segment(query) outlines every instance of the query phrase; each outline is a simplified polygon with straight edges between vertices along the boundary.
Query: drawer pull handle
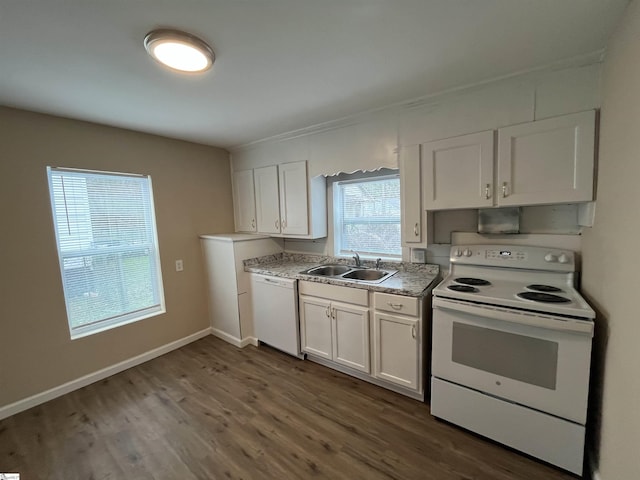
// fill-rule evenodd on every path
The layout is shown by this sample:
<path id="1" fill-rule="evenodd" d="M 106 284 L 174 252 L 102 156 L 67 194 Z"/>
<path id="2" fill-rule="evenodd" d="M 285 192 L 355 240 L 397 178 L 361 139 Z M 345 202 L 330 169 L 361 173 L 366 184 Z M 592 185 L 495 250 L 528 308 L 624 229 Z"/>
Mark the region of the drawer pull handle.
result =
<path id="1" fill-rule="evenodd" d="M 414 228 L 414 236 L 419 236 L 419 224 L 420 223 L 416 222 Z"/>
<path id="2" fill-rule="evenodd" d="M 276 219 L 274 223 L 276 230 L 280 231 L 280 223 L 278 219 Z"/>
<path id="3" fill-rule="evenodd" d="M 508 184 L 507 182 L 503 182 L 502 187 L 502 195 L 503 197 L 507 197 L 507 190 Z"/>
<path id="4" fill-rule="evenodd" d="M 490 197 L 490 184 L 487 183 L 485 189 L 485 199 L 489 199 Z"/>
<path id="5" fill-rule="evenodd" d="M 387 304 L 393 308 L 395 310 L 400 310 L 403 308 L 403 304 L 399 303 L 397 303 L 387 302 Z"/>
<path id="6" fill-rule="evenodd" d="M 331 308 L 332 307 L 328 306 L 326 308 L 326 316 L 330 318 L 331 316 Z"/>
<path id="7" fill-rule="evenodd" d="M 255 219 L 252 219 L 251 222 L 251 227 L 254 228 L 255 228 Z"/>

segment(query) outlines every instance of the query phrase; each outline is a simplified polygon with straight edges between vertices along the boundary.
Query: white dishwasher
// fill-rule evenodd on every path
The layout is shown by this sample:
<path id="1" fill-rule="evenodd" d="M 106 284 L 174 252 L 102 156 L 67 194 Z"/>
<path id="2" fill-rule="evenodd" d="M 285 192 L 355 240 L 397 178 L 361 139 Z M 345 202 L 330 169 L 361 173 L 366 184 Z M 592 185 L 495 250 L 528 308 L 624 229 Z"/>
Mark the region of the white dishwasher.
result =
<path id="1" fill-rule="evenodd" d="M 253 314 L 255 335 L 259 341 L 287 353 L 301 358 L 299 326 L 297 280 L 255 274 L 251 274 Z"/>

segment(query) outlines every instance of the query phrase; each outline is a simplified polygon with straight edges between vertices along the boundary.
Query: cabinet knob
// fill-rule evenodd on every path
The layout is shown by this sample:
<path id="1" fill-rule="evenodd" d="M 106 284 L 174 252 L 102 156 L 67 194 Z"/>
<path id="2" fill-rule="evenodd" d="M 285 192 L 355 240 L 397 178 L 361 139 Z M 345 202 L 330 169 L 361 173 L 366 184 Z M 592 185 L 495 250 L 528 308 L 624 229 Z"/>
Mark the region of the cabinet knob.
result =
<path id="1" fill-rule="evenodd" d="M 485 187 L 485 199 L 489 199 L 490 197 L 490 185 L 488 182 Z"/>
<path id="2" fill-rule="evenodd" d="M 507 196 L 507 188 L 508 184 L 507 182 L 503 182 L 502 187 L 502 196 L 503 198 Z"/>
<path id="3" fill-rule="evenodd" d="M 411 332 L 412 334 L 412 338 L 415 339 L 416 337 L 416 326 L 414 325 L 413 324 Z"/>
<path id="4" fill-rule="evenodd" d="M 255 228 L 255 219 L 252 219 L 251 222 L 251 227 L 254 228 Z"/>
<path id="5" fill-rule="evenodd" d="M 279 230 L 280 230 L 280 221 L 277 219 L 276 219 L 274 224 L 276 229 Z"/>
<path id="6" fill-rule="evenodd" d="M 416 237 L 419 236 L 419 224 L 420 223 L 416 222 L 414 228 L 414 234 Z"/>
<path id="7" fill-rule="evenodd" d="M 331 309 L 330 305 L 326 307 L 326 316 L 330 318 L 331 316 Z"/>

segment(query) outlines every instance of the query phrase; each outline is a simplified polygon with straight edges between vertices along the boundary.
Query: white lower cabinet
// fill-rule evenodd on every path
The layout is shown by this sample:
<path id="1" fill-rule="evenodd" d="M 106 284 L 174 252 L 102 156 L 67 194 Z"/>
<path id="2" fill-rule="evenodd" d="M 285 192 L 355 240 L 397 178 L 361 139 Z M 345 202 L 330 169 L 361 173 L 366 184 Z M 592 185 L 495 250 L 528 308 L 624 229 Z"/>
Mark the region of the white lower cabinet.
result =
<path id="1" fill-rule="evenodd" d="M 333 355 L 332 336 L 331 302 L 323 299 L 300 295 L 299 299 L 301 338 L 301 351 L 331 360 Z"/>
<path id="2" fill-rule="evenodd" d="M 358 306 L 335 302 L 320 298 L 301 295 L 299 299 L 301 330 L 301 347 L 303 352 L 318 356 L 366 373 L 370 373 L 369 309 Z"/>
<path id="3" fill-rule="evenodd" d="M 332 303 L 332 308 L 333 356 L 333 360 L 338 363 L 366 373 L 370 373 L 370 348 L 369 325 L 369 309 L 361 307 L 336 303 Z"/>
<path id="4" fill-rule="evenodd" d="M 424 329 L 425 299 L 378 292 L 369 292 L 363 289 L 299 281 L 299 294 L 301 348 L 311 359 L 330 367 L 420 400 L 424 400 L 425 376 Z"/>
<path id="5" fill-rule="evenodd" d="M 410 317 L 403 317 L 375 312 L 374 317 L 374 374 L 377 378 L 391 382 L 414 390 L 420 387 L 420 329 L 419 319 Z"/>

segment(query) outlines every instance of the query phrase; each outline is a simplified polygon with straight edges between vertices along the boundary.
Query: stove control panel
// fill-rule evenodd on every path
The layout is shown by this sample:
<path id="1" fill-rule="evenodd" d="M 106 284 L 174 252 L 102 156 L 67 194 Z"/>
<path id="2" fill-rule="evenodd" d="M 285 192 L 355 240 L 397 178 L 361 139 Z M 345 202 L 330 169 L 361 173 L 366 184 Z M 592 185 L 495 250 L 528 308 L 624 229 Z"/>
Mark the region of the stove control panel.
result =
<path id="1" fill-rule="evenodd" d="M 495 245 L 465 245 L 461 246 L 452 246 L 449 259 L 453 263 L 472 265 L 478 265 L 552 271 L 571 272 L 575 271 L 575 257 L 572 251 L 529 246 Z"/>
<path id="2" fill-rule="evenodd" d="M 526 260 L 527 255 L 526 252 L 508 249 L 499 249 L 497 250 L 486 250 L 486 258 L 491 259 L 514 260 Z"/>

